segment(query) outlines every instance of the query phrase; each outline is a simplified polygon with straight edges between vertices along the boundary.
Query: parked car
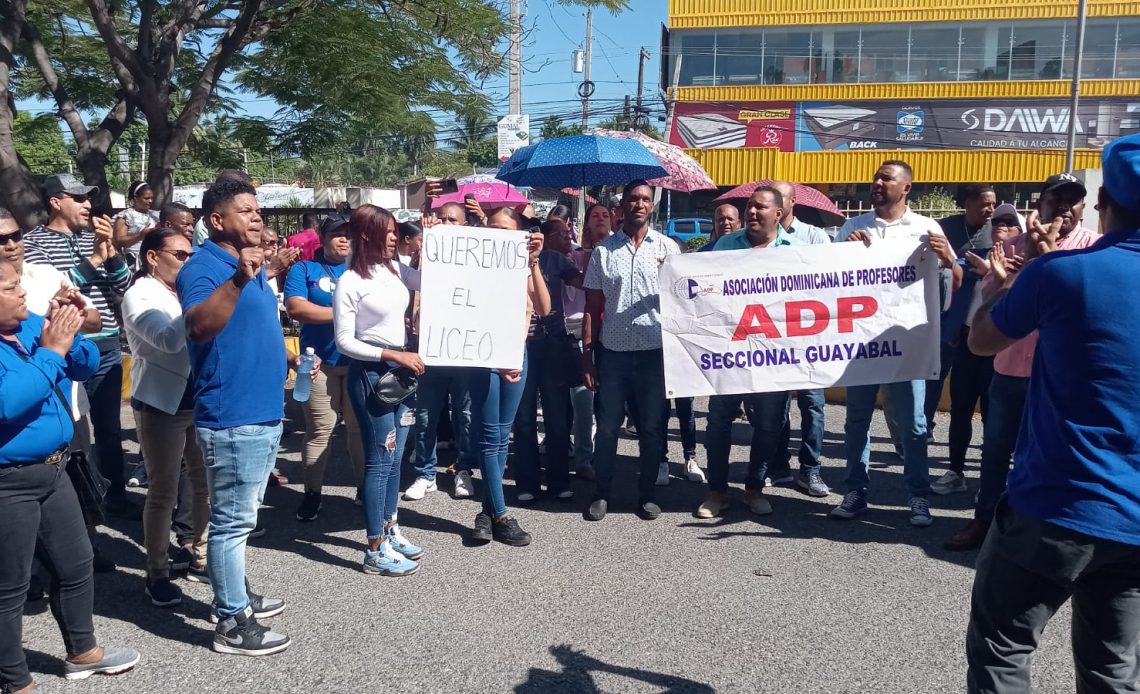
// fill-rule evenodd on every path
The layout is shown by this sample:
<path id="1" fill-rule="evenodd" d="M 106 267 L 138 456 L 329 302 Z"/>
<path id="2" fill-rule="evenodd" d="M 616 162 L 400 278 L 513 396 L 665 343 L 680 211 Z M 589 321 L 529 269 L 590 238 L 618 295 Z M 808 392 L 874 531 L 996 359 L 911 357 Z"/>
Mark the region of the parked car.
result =
<path id="1" fill-rule="evenodd" d="M 677 241 L 683 249 L 688 249 L 690 240 L 697 237 L 710 238 L 713 228 L 713 220 L 706 218 L 682 218 L 669 220 L 667 227 L 667 235 Z"/>

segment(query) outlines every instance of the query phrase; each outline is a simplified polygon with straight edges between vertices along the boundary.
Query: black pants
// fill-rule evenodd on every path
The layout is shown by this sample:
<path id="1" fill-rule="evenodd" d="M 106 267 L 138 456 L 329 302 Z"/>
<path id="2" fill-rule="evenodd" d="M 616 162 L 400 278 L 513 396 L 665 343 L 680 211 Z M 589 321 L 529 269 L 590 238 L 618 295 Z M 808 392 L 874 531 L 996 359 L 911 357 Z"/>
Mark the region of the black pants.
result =
<path id="1" fill-rule="evenodd" d="M 950 469 L 960 474 L 964 472 L 966 454 L 972 439 L 974 411 L 980 400 L 983 423 L 987 415 L 989 402 L 988 393 L 993 374 L 993 356 L 982 357 L 974 354 L 967 345 L 968 328 L 964 328 L 954 353 L 950 386 L 951 403 L 949 433 L 949 457 Z"/>
<path id="2" fill-rule="evenodd" d="M 1140 634 L 1140 547 L 1094 538 L 1015 511 L 1003 496 L 977 561 L 966 646 L 968 662 L 967 687 L 971 693 L 1030 693 L 1031 657 L 1048 622 L 1066 600 L 1072 599 L 1072 642 L 1077 694 L 1136 691 L 1140 668 L 1136 651 Z"/>
<path id="3" fill-rule="evenodd" d="M 0 466 L 0 690 L 19 689 L 32 682 L 22 648 L 22 614 L 31 574 L 34 555 L 51 576 L 50 607 L 61 631 L 68 656 L 84 653 L 96 646 L 92 614 L 93 607 L 92 550 L 76 494 L 64 469 L 60 465 L 41 464 L 20 467 Z"/>
<path id="4" fill-rule="evenodd" d="M 94 376 L 84 383 L 91 405 L 89 416 L 92 424 L 94 439 L 94 447 L 100 470 L 108 482 L 107 499 L 118 500 L 125 498 L 125 475 L 121 425 L 122 355 L 118 348 L 100 352 L 100 364 Z"/>
<path id="5" fill-rule="evenodd" d="M 568 339 L 566 335 L 550 334 L 529 340 L 526 345 L 528 373 L 514 424 L 515 442 L 514 474 L 520 493 L 539 494 L 541 481 L 541 468 L 545 462 L 547 487 L 553 495 L 570 489 L 569 466 L 570 428 L 568 422 L 571 413 L 569 368 L 571 364 Z M 541 398 L 545 435 L 545 460 L 540 462 L 537 438 L 537 407 Z"/>

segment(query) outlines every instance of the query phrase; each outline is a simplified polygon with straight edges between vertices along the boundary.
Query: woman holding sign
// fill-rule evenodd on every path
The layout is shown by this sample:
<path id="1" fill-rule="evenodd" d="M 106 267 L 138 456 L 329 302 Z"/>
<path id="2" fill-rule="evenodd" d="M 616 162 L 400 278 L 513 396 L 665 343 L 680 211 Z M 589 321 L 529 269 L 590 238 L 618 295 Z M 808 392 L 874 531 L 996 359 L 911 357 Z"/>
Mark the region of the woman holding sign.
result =
<path id="1" fill-rule="evenodd" d="M 470 388 L 472 403 L 472 431 L 477 438 L 482 476 L 485 486 L 481 512 L 476 516 L 472 538 L 483 543 L 494 539 L 512 546 L 525 546 L 531 542 L 531 536 L 522 529 L 514 518 L 508 516 L 502 482 L 508 454 L 510 434 L 523 392 L 526 375 L 525 350 L 522 370 L 486 370 L 486 375 L 473 371 Z M 542 317 L 550 314 L 552 303 L 546 285 L 538 266 L 538 256 L 543 247 L 543 234 L 529 234 L 529 260 L 531 271 L 527 281 L 528 306 L 520 324 L 519 339 L 525 341 L 532 312 Z M 521 218 L 513 208 L 505 207 L 494 212 L 487 221 L 490 228 L 518 231 L 521 227 Z"/>
<path id="2" fill-rule="evenodd" d="M 397 523 L 401 457 L 409 428 L 414 420 L 414 394 L 392 405 L 390 396 L 380 397 L 375 391 L 384 376 L 399 368 L 420 375 L 425 368 L 417 353 L 405 350 L 405 316 L 412 292 L 420 289 L 420 272 L 399 262 L 397 222 L 387 210 L 365 204 L 353 212 L 349 220 L 350 252 L 348 266 L 336 284 L 333 300 L 335 346 L 348 360 L 348 397 L 359 424 L 365 457 L 363 493 L 367 540 L 362 569 L 365 573 L 388 576 L 404 576 L 415 572 L 424 550 L 405 539 Z"/>

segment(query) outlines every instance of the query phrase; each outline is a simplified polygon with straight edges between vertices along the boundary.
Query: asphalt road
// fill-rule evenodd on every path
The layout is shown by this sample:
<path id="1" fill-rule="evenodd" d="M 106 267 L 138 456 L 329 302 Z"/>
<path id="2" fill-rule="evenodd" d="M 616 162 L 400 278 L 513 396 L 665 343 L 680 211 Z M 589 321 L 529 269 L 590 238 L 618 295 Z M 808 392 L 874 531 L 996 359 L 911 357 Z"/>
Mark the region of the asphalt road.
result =
<path id="1" fill-rule="evenodd" d="M 631 514 L 635 498 L 632 458 L 625 459 L 611 513 L 602 523 L 587 523 L 580 517 L 591 496 L 589 482 L 575 481 L 578 497 L 569 505 L 545 500 L 515 514 L 536 540 L 530 547 L 470 546 L 464 540 L 479 504 L 450 498 L 450 479 L 441 475 L 441 491 L 400 506 L 405 533 L 428 551 L 417 575 L 398 579 L 368 576 L 359 571 L 364 535 L 338 430 L 338 458 L 331 465 L 323 512 L 317 522 L 303 525 L 292 518 L 302 494 L 298 484 L 268 490 L 263 517 L 270 534 L 250 544 L 249 577 L 259 591 L 288 600 L 289 610 L 268 622 L 294 639 L 290 651 L 261 659 L 219 655 L 210 651 L 209 587 L 182 581 L 186 599 L 173 611 L 153 607 L 143 594 L 141 522 L 116 521 L 101 542 L 120 570 L 96 577 L 96 628 L 102 642 L 135 646 L 142 652 L 142 663 L 129 675 L 70 683 L 60 678 L 62 645 L 52 617 L 41 606 L 25 618 L 25 644 L 33 671 L 45 692 L 450 692 L 959 692 L 965 688 L 964 636 L 976 553 L 946 553 L 940 543 L 968 517 L 973 493 L 934 499 L 935 524 L 923 530 L 908 526 L 901 469 L 889 451 L 882 415 L 875 415 L 872 511 L 855 522 L 836 522 L 825 516 L 839 498 L 813 499 L 790 488 L 770 490 L 775 514 L 755 518 L 739 503 L 724 518 L 703 522 L 692 517 L 703 487 L 677 478 L 659 493 L 664 515 L 648 523 Z M 1036 692 L 1073 691 L 1073 674 L 1068 639 L 1070 613 L 1066 605 L 1046 631 L 1034 668 Z M 842 408 L 828 405 L 824 478 L 842 491 Z M 291 432 L 282 442 L 281 469 L 298 481 L 300 434 Z M 932 479 L 944 470 L 947 448 L 931 445 Z M 969 482 L 976 489 L 977 447 L 970 451 Z M 674 428 L 670 457 L 677 464 L 682 452 Z M 743 480 L 744 463 L 733 463 L 734 487 Z M 623 438 L 620 453 L 634 455 L 636 442 Z M 705 403 L 698 400 L 698 425 L 703 433 Z M 947 421 L 941 414 L 936 435 L 944 440 Z M 746 449 L 737 447 L 732 459 L 745 461 Z M 736 441 L 744 442 L 743 424 L 737 424 Z"/>

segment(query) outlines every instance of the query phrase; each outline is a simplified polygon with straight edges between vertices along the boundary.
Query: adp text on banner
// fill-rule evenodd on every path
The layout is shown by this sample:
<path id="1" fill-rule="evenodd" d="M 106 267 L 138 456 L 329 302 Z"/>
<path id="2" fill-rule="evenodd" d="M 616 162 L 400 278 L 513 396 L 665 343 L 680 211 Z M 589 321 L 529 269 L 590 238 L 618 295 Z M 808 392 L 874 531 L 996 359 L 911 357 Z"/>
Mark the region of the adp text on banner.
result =
<path id="1" fill-rule="evenodd" d="M 808 389 L 835 386 L 878 384 L 939 377 L 939 260 L 917 240 L 876 240 L 868 246 L 857 242 L 679 255 L 666 259 L 660 275 L 663 344 L 667 397 L 683 397 Z"/>
<path id="2" fill-rule="evenodd" d="M 422 273 L 419 324 L 419 353 L 426 366 L 437 365 L 513 369 L 522 369 L 526 332 L 526 304 L 527 278 L 530 272 L 527 235 L 523 232 L 461 226 L 439 225 L 425 229 L 421 258 Z"/>

